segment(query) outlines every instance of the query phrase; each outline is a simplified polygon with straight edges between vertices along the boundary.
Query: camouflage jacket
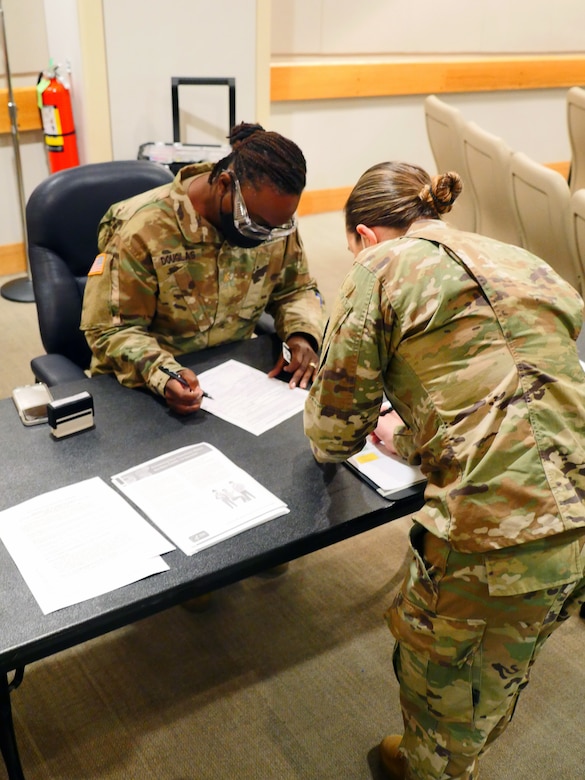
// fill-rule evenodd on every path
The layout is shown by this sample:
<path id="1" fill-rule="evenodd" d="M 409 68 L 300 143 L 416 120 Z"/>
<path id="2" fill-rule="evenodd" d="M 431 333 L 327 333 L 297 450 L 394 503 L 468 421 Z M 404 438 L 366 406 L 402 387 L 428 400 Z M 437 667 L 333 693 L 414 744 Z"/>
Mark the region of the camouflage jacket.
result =
<path id="1" fill-rule="evenodd" d="M 210 164 L 201 164 L 182 168 L 173 182 L 113 205 L 100 222 L 98 241 L 100 252 L 90 271 L 84 298 L 81 327 L 93 352 L 91 373 L 115 373 L 122 384 L 133 387 L 146 385 L 162 395 L 168 377 L 156 369 L 160 364 L 177 371 L 182 367 L 173 356 L 251 337 L 262 313 L 266 310 L 275 317 L 276 330 L 283 340 L 297 331 L 309 334 L 320 346 L 324 324 L 321 303 L 315 281 L 310 277 L 303 246 L 296 231 L 287 238 L 267 243 L 253 249 L 241 249 L 225 242 L 222 235 L 194 210 L 187 193 L 191 178 L 212 169 Z"/>
<path id="2" fill-rule="evenodd" d="M 473 234 L 460 232 L 437 220 L 416 222 L 405 236 L 362 251 L 344 283 L 327 327 L 319 372 L 306 404 L 304 427 L 319 461 L 341 461 L 359 450 L 375 426 L 384 391 L 406 424 L 395 433 L 394 444 L 404 457 L 420 464 L 428 480 L 425 506 L 414 518 L 463 553 L 503 548 L 585 526 L 585 379 L 574 342 L 582 326 L 583 304 L 577 292 L 540 259 L 519 248 Z"/>

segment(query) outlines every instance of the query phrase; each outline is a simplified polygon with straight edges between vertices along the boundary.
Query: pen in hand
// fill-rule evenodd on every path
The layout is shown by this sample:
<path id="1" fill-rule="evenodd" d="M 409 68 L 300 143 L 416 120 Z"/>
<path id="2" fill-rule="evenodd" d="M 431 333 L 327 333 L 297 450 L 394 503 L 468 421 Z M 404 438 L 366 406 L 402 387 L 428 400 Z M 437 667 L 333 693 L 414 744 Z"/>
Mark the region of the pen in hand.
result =
<path id="1" fill-rule="evenodd" d="M 178 373 L 163 366 L 159 366 L 159 369 L 168 376 L 173 379 L 177 381 L 184 387 L 190 389 L 190 385 L 186 379 Z M 203 396 L 212 400 L 214 399 L 208 394 L 204 391 L 202 391 Z"/>

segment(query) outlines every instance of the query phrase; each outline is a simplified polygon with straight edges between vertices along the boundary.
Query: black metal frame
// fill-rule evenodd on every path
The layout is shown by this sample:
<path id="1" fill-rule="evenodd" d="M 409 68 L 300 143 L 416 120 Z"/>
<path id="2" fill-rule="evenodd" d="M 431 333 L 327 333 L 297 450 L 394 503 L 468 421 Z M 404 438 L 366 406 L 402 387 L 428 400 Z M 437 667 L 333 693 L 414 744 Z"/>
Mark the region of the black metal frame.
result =
<path id="1" fill-rule="evenodd" d="M 178 89 L 180 85 L 227 86 L 229 91 L 229 131 L 235 124 L 236 109 L 235 86 L 235 78 L 231 77 L 172 77 L 171 82 L 172 115 L 173 127 L 173 142 L 181 142 L 180 135 L 179 106 L 179 100 Z"/>

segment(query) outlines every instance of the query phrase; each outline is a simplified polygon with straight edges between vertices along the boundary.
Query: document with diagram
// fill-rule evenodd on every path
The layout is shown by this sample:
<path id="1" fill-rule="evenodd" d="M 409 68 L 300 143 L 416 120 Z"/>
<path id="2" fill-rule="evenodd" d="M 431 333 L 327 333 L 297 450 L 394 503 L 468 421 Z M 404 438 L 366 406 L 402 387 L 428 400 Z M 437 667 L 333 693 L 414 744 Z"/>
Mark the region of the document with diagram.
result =
<path id="1" fill-rule="evenodd" d="M 178 547 L 186 554 L 190 555 L 230 537 L 289 512 L 289 507 L 209 443 L 199 443 L 172 451 L 112 477 L 113 485 L 129 499 Z"/>

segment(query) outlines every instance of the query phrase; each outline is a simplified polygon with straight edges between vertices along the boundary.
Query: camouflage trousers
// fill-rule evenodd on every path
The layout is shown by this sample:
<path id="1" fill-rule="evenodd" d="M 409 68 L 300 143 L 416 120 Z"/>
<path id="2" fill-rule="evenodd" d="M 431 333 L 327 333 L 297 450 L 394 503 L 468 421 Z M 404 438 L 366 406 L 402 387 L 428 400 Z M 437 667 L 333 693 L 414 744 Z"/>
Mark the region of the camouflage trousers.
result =
<path id="1" fill-rule="evenodd" d="M 548 636 L 585 601 L 584 530 L 486 555 L 457 553 L 448 544 L 415 524 L 411 532 L 412 559 L 401 589 L 386 617 L 396 641 L 393 660 L 400 691 L 405 736 L 400 747 L 408 763 L 408 780 L 472 780 L 477 777 L 478 759 L 510 723 L 519 694 L 528 682 L 530 669 Z"/>

